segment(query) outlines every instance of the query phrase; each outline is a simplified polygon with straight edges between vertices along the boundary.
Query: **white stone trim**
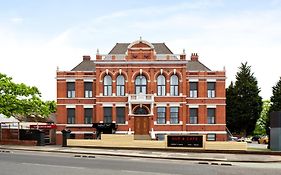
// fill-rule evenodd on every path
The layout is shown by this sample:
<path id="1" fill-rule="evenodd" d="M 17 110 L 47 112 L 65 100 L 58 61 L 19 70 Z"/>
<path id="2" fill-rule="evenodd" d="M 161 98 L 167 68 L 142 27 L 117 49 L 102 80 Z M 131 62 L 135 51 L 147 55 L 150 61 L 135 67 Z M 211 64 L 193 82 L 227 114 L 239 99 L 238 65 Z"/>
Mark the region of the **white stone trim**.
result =
<path id="1" fill-rule="evenodd" d="M 169 103 L 169 106 L 172 107 L 180 107 L 180 103 Z"/>
<path id="2" fill-rule="evenodd" d="M 209 99 L 216 100 L 226 100 L 226 98 L 224 97 L 216 97 L 212 98 L 204 97 L 195 97 L 197 98 L 191 97 L 187 97 L 186 99 L 190 100 L 195 99 L 199 100 L 197 99 L 201 100 L 205 100 Z"/>
<path id="3" fill-rule="evenodd" d="M 75 82 L 75 79 L 73 78 L 66 78 L 66 82 Z"/>
<path id="4" fill-rule="evenodd" d="M 208 104 L 210 105 L 206 105 L 207 108 L 216 108 L 216 105 L 212 105 Z"/>
<path id="5" fill-rule="evenodd" d="M 96 99 L 95 97 L 91 97 L 87 98 L 83 97 L 85 98 L 57 98 L 57 100 L 65 100 L 72 99 L 83 100 Z"/>
<path id="6" fill-rule="evenodd" d="M 188 107 L 191 108 L 199 108 L 199 105 L 189 104 Z"/>
<path id="7" fill-rule="evenodd" d="M 71 104 L 67 104 L 66 107 L 67 108 L 76 108 L 76 105 Z"/>
<path id="8" fill-rule="evenodd" d="M 167 103 L 156 103 L 156 107 L 166 107 L 167 105 Z"/>
<path id="9" fill-rule="evenodd" d="M 73 106 L 77 105 L 76 106 L 78 105 L 80 106 L 87 105 L 91 105 L 95 106 L 97 104 L 87 104 L 83 103 L 82 105 L 82 103 L 68 104 L 60 103 L 62 104 L 57 104 L 57 106 L 65 106 L 72 105 L 70 106 L 75 105 Z M 71 106 L 70 108 L 72 108 Z M 66 108 L 67 108 L 67 107 L 66 106 Z"/>
<path id="10" fill-rule="evenodd" d="M 126 107 L 126 103 L 116 103 L 115 106 L 118 107 Z"/>
<path id="11" fill-rule="evenodd" d="M 83 105 L 84 108 L 93 108 L 93 105 Z"/>
<path id="12" fill-rule="evenodd" d="M 83 78 L 84 82 L 93 82 L 93 79 L 88 79 L 84 78 L 84 80 Z"/>
<path id="13" fill-rule="evenodd" d="M 185 124 L 188 126 L 224 126 L 227 124 Z"/>
<path id="14" fill-rule="evenodd" d="M 113 105 L 113 103 L 104 103 L 103 101 L 102 106 L 105 107 L 112 107 Z"/>
<path id="15" fill-rule="evenodd" d="M 188 78 L 189 82 L 198 82 L 200 80 L 196 78 L 189 78 L 189 80 Z"/>
<path id="16" fill-rule="evenodd" d="M 212 104 L 200 103 L 196 103 L 196 105 L 205 106 L 209 106 L 207 105 L 212 106 L 226 106 L 226 103 L 220 103 L 222 104 L 216 103 Z M 186 104 L 189 105 L 189 103 Z M 210 108 L 212 108 L 211 106 Z"/>
<path id="17" fill-rule="evenodd" d="M 216 79 L 210 79 L 208 77 L 206 81 L 209 82 L 216 82 Z"/>

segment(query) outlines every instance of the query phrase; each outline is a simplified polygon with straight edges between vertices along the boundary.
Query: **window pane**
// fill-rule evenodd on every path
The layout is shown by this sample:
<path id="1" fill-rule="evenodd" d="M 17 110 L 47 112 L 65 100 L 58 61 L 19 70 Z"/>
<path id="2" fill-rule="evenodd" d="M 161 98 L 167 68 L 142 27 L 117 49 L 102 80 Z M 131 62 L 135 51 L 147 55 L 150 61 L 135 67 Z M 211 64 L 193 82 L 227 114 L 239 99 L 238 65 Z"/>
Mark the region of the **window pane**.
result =
<path id="1" fill-rule="evenodd" d="M 67 91 L 75 91 L 75 82 L 67 82 Z"/>
<path id="2" fill-rule="evenodd" d="M 215 90 L 215 82 L 209 82 L 207 83 L 208 89 L 209 90 Z"/>
<path id="3" fill-rule="evenodd" d="M 108 75 L 107 74 L 104 78 L 104 85 L 112 85 L 112 80 L 110 76 Z"/>
<path id="4" fill-rule="evenodd" d="M 67 123 L 70 124 L 74 124 L 75 122 L 75 109 L 73 108 L 68 108 L 67 111 Z"/>
<path id="5" fill-rule="evenodd" d="M 125 122 L 125 108 L 123 107 L 118 107 L 116 108 L 117 116 L 117 123 L 119 123 L 124 124 Z"/>
<path id="6" fill-rule="evenodd" d="M 120 74 L 117 78 L 117 85 L 125 85 L 124 77 L 121 75 Z"/>
<path id="7" fill-rule="evenodd" d="M 104 123 L 111 123 L 112 121 L 112 108 L 110 107 L 104 107 Z"/>
<path id="8" fill-rule="evenodd" d="M 178 107 L 171 107 L 170 110 L 172 112 L 178 112 Z"/>
<path id="9" fill-rule="evenodd" d="M 85 108 L 84 111 L 84 123 L 87 124 L 91 124 L 92 123 L 93 109 L 91 108 Z"/>
<path id="10" fill-rule="evenodd" d="M 84 90 L 87 91 L 92 91 L 93 83 L 91 82 L 84 82 Z"/>
<path id="11" fill-rule="evenodd" d="M 197 90 L 198 87 L 198 83 L 196 82 L 190 82 L 190 90 Z"/>
<path id="12" fill-rule="evenodd" d="M 216 134 L 207 134 L 207 141 L 215 141 L 216 139 Z"/>
<path id="13" fill-rule="evenodd" d="M 171 82 L 170 80 L 171 85 L 178 85 L 178 77 L 176 75 L 172 75 L 174 76 L 171 76 Z"/>
<path id="14" fill-rule="evenodd" d="M 165 77 L 163 75 L 159 75 L 157 79 L 157 85 L 165 85 Z"/>
<path id="15" fill-rule="evenodd" d="M 166 109 L 165 107 L 158 107 L 157 110 L 157 123 L 160 124 L 165 124 L 166 122 L 166 111 L 165 113 Z"/>
<path id="16" fill-rule="evenodd" d="M 178 107 L 171 107 L 170 110 L 170 123 L 173 124 L 177 124 L 178 122 Z"/>

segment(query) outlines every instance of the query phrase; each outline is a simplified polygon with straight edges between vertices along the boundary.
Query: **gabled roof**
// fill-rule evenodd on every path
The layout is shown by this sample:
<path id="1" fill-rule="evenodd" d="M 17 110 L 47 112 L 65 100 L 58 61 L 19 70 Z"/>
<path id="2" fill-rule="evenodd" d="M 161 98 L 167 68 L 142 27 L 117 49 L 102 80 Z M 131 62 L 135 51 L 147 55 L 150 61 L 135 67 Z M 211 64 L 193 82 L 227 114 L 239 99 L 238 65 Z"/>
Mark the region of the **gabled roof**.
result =
<path id="1" fill-rule="evenodd" d="M 129 45 L 131 44 L 129 43 L 116 43 L 116 44 L 113 48 L 109 53 L 110 54 L 125 54 L 127 50 Z M 165 43 L 151 43 L 154 47 L 155 50 L 157 54 L 173 54 L 169 48 L 167 47 Z"/>
<path id="2" fill-rule="evenodd" d="M 83 61 L 71 70 L 72 71 L 96 71 L 96 67 L 93 61 L 91 60 L 83 60 Z"/>
<path id="3" fill-rule="evenodd" d="M 210 69 L 200 62 L 198 61 L 193 61 L 189 60 L 187 64 L 187 71 L 211 71 Z"/>

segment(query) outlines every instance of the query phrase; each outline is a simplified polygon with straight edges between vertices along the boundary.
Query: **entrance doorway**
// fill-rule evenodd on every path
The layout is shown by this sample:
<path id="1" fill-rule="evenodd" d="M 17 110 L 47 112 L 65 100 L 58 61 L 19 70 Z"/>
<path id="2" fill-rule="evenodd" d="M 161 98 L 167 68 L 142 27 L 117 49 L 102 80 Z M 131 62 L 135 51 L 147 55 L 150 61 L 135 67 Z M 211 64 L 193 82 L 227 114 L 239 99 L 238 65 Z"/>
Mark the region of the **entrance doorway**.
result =
<path id="1" fill-rule="evenodd" d="M 134 134 L 137 135 L 148 135 L 149 133 L 149 117 L 145 116 L 135 116 L 134 119 Z"/>

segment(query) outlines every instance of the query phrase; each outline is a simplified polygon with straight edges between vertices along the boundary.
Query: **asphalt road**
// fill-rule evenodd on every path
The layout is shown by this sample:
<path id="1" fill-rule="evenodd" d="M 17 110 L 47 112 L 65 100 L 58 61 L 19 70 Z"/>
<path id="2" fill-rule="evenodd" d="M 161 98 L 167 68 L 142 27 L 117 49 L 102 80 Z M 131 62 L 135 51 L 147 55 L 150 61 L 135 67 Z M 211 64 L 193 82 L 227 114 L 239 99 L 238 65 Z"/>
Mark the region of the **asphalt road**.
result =
<path id="1" fill-rule="evenodd" d="M 0 174 L 3 175 L 67 175 L 78 175 L 91 174 L 100 175 L 98 174 L 107 175 L 150 175 L 170 174 L 177 175 L 203 175 L 201 174 L 216 175 L 238 174 L 273 175 L 280 174 L 281 168 L 281 164 L 270 164 L 265 165 L 259 164 L 237 164 L 232 166 L 214 165 L 202 165 L 197 162 L 150 159 L 100 156 L 92 157 L 76 157 L 72 154 L 68 154 L 33 152 L 13 151 L 9 153 L 4 153 L 0 152 Z"/>

